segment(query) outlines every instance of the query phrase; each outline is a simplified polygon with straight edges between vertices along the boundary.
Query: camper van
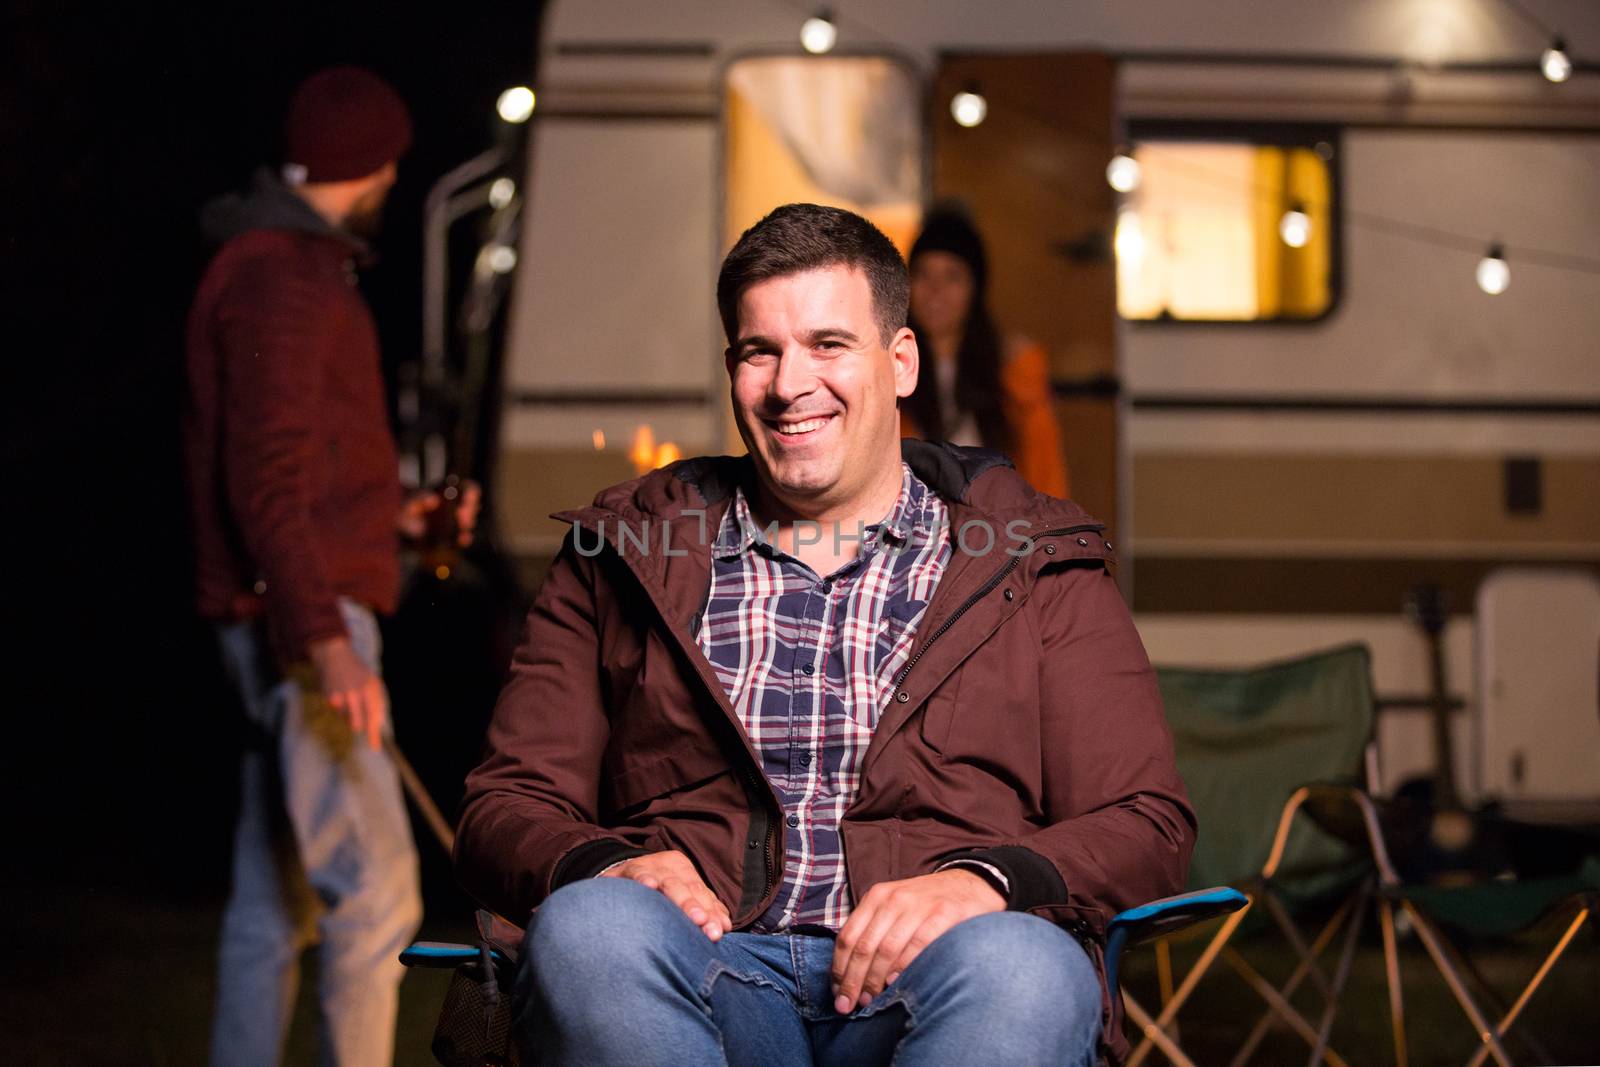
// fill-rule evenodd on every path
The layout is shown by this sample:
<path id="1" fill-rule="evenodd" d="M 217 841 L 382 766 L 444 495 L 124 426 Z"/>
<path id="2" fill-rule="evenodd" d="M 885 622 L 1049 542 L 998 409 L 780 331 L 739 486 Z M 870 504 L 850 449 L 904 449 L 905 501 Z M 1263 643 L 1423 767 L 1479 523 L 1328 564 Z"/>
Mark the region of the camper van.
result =
<path id="1" fill-rule="evenodd" d="M 552 2 L 543 19 L 509 305 L 494 492 L 503 543 L 537 570 L 567 532 L 548 515 L 673 457 L 742 450 L 729 411 L 713 285 L 720 258 L 743 230 L 779 203 L 809 200 L 857 209 L 907 249 L 928 203 L 959 200 L 987 238 L 996 319 L 1044 348 L 1074 496 L 1113 530 L 1124 591 L 1155 663 L 1197 666 L 1257 663 L 1354 640 L 1370 645 L 1380 706 L 1376 773 L 1385 786 L 1428 771 L 1438 751 L 1433 715 L 1451 707 L 1454 771 L 1464 793 L 1552 800 L 1600 796 L 1595 651 L 1600 645 L 1600 357 L 1600 69 L 1566 53 L 1558 36 L 1600 51 L 1600 6 L 1585 0 L 1403 0 L 1080 3 L 854 0 L 820 12 L 803 3 L 739 0 Z M 1479 597 L 1490 577 L 1528 573 L 1548 592 Z M 1438 657 L 1406 604 L 1432 585 Z M 1486 724 L 1486 707 L 1499 701 L 1524 725 Z M 1536 714 L 1515 710 L 1517 693 L 1537 694 Z M 1534 658 L 1497 653 L 1513 639 Z"/>

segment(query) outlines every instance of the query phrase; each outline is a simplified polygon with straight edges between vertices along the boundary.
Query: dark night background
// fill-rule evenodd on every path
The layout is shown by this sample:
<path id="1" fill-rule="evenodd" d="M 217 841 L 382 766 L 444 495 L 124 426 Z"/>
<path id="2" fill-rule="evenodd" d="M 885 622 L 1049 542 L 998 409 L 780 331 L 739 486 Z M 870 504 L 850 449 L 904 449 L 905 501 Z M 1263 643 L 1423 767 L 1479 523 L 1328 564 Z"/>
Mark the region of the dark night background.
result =
<path id="1" fill-rule="evenodd" d="M 10 676 L 5 766 L 4 943 L 21 953 L 6 964 L 13 979 L 56 965 L 43 931 L 100 920 L 126 900 L 217 906 L 225 891 L 240 732 L 207 627 L 192 615 L 184 495 L 178 456 L 185 311 L 206 256 L 195 215 L 205 199 L 244 184 L 254 166 L 276 161 L 281 110 L 295 83 L 324 64 L 363 63 L 394 81 L 412 108 L 417 135 L 391 199 L 378 265 L 364 276 L 390 370 L 419 349 L 421 203 L 429 185 L 446 170 L 506 135 L 493 103 L 505 86 L 532 83 L 541 3 L 497 1 L 412 9 L 373 2 L 231 6 L 61 5 L 28 1 L 7 5 L 0 128 L 7 414 Z M 450 812 L 493 700 L 516 592 L 457 584 L 410 600 L 386 631 L 399 739 Z M 470 906 L 451 884 L 439 848 L 418 832 L 430 913 L 460 920 Z M 200 909 L 210 938 L 215 910 Z"/>

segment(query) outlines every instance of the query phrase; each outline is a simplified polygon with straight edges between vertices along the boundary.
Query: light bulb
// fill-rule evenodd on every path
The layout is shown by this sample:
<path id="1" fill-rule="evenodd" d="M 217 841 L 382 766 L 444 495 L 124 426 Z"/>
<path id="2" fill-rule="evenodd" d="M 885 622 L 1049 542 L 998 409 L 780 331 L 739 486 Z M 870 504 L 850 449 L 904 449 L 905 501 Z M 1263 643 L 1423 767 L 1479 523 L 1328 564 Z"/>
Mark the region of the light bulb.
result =
<path id="1" fill-rule="evenodd" d="M 983 122 L 987 114 L 987 100 L 974 88 L 970 88 L 954 95 L 951 101 L 950 108 L 952 116 L 959 125 L 970 128 L 978 125 Z"/>
<path id="2" fill-rule="evenodd" d="M 1142 167 L 1134 157 L 1124 150 L 1118 152 L 1107 165 L 1106 172 L 1107 181 L 1114 190 L 1120 193 L 1128 193 L 1138 188 L 1142 179 Z"/>
<path id="3" fill-rule="evenodd" d="M 515 268 L 517 261 L 517 255 L 515 249 L 507 245 L 499 244 L 491 247 L 487 254 L 487 264 L 494 273 L 501 274 L 508 274 Z"/>
<path id="4" fill-rule="evenodd" d="M 505 207 L 514 198 L 516 189 L 514 181 L 508 178 L 503 177 L 495 180 L 491 185 L 488 194 L 488 200 L 490 205 L 497 210 Z"/>
<path id="5" fill-rule="evenodd" d="M 1544 76 L 1552 83 L 1560 83 L 1569 79 L 1573 70 L 1573 64 L 1565 49 L 1565 42 L 1560 38 L 1556 38 L 1541 56 L 1541 69 Z"/>
<path id="6" fill-rule="evenodd" d="M 832 50 L 837 40 L 837 29 L 828 10 L 821 10 L 815 15 L 805 20 L 801 27 L 800 36 L 802 47 L 808 52 L 814 54 L 823 54 Z"/>
<path id="7" fill-rule="evenodd" d="M 1479 286 L 1486 294 L 1495 295 L 1502 293 L 1508 288 L 1510 280 L 1510 269 L 1505 259 L 1502 246 L 1495 244 L 1490 247 L 1486 255 L 1478 264 L 1476 270 L 1476 279 Z"/>
<path id="8" fill-rule="evenodd" d="M 531 116 L 535 108 L 536 99 L 533 90 L 524 86 L 517 86 L 508 89 L 501 93 L 497 100 L 496 106 L 499 116 L 508 123 L 519 124 L 527 121 Z"/>
<path id="9" fill-rule="evenodd" d="M 1298 205 L 1284 213 L 1279 223 L 1279 233 L 1284 243 L 1292 248 L 1302 248 L 1307 244 L 1311 236 L 1312 226 L 1310 216 Z"/>

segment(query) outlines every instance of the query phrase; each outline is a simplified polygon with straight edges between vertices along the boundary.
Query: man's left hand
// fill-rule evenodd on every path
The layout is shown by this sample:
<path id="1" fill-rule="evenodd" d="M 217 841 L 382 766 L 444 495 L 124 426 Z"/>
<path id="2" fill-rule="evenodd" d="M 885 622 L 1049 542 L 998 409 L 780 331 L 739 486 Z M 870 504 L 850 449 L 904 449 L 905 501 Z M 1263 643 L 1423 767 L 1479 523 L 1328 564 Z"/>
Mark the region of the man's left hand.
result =
<path id="1" fill-rule="evenodd" d="M 919 953 L 954 925 L 978 915 L 1006 910 L 1006 900 L 985 879 L 971 871 L 954 868 L 901 881 L 878 883 L 866 893 L 839 933 L 831 971 L 836 996 L 835 1008 L 841 1015 L 866 1005 L 899 976 Z"/>

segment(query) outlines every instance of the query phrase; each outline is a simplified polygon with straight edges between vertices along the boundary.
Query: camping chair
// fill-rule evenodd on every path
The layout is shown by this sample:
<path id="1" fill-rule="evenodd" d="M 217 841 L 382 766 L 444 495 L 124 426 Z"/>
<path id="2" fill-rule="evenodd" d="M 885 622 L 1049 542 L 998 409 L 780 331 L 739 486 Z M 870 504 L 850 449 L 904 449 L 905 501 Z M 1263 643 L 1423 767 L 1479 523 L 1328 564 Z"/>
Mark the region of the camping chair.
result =
<path id="1" fill-rule="evenodd" d="M 520 1056 L 510 1038 L 510 997 L 522 932 L 511 923 L 487 911 L 478 912 L 479 945 L 416 942 L 399 956 L 405 966 L 453 969 L 431 1048 L 437 1060 L 445 1067 L 514 1067 Z M 1246 906 L 1246 897 L 1231 888 L 1222 887 L 1165 898 L 1122 912 L 1108 924 L 1104 966 L 1111 997 L 1117 996 L 1120 959 L 1125 947 Z"/>
<path id="2" fill-rule="evenodd" d="M 1288 661 L 1245 670 L 1157 669 L 1181 773 L 1201 827 L 1190 869 L 1190 885 L 1230 884 L 1247 896 L 1250 905 L 1227 916 L 1176 989 L 1172 988 L 1168 938 L 1156 943 L 1163 1009 L 1155 1016 L 1124 990 L 1124 1006 L 1140 1037 L 1127 1063 L 1136 1067 L 1157 1049 L 1179 1067 L 1193 1064 L 1179 1043 L 1177 1015 L 1217 959 L 1225 961 L 1267 1004 L 1232 1063 L 1248 1062 L 1276 1018 L 1298 1033 L 1311 1048 L 1309 1062 L 1345 1067 L 1345 1062 L 1327 1044 L 1374 881 L 1366 850 L 1325 831 L 1305 806 L 1311 795 L 1299 787 L 1312 780 L 1354 784 L 1362 779 L 1374 720 L 1369 655 L 1364 645 L 1349 645 Z M 1257 904 L 1293 948 L 1298 965 L 1281 988 L 1273 986 L 1229 943 Z M 1317 936 L 1308 943 L 1292 916 L 1309 904 L 1343 898 Z M 1315 1026 L 1291 1002 L 1308 977 L 1324 996 L 1323 1016 Z M 1342 932 L 1339 957 L 1331 977 L 1318 960 Z"/>
<path id="3" fill-rule="evenodd" d="M 415 942 L 400 954 L 400 961 L 407 967 L 451 969 L 452 973 L 430 1047 L 436 1060 L 445 1067 L 513 1067 L 520 1059 L 510 1034 L 511 1022 L 510 1003 L 523 930 L 486 909 L 475 913 L 479 939 L 477 945 L 424 941 Z"/>
<path id="4" fill-rule="evenodd" d="M 1482 1042 L 1467 1064 L 1477 1067 L 1490 1057 L 1503 1067 L 1513 1063 L 1503 1041 L 1547 976 L 1600 905 L 1600 856 L 1591 856 L 1577 873 L 1558 877 L 1518 880 L 1500 879 L 1442 886 L 1407 884 L 1392 863 L 1385 840 L 1383 807 L 1359 789 L 1312 785 L 1303 790 L 1302 801 L 1316 810 L 1318 821 L 1346 839 L 1360 839 L 1369 850 L 1376 867 L 1378 911 L 1382 930 L 1396 1064 L 1403 1067 L 1409 1062 L 1395 931 L 1396 908 L 1409 920 L 1428 955 Z M 1547 917 L 1570 909 L 1574 913 L 1556 942 L 1508 1007 L 1458 946 L 1463 937 L 1496 938 L 1531 930 Z M 1530 1034 L 1517 1032 L 1540 1063 L 1554 1060 Z M 1491 1025 L 1484 1002 L 1499 1012 L 1499 1021 Z M 1479 988 L 1476 998 L 1468 980 Z M 1454 943 L 1446 932 L 1458 935 Z"/>

